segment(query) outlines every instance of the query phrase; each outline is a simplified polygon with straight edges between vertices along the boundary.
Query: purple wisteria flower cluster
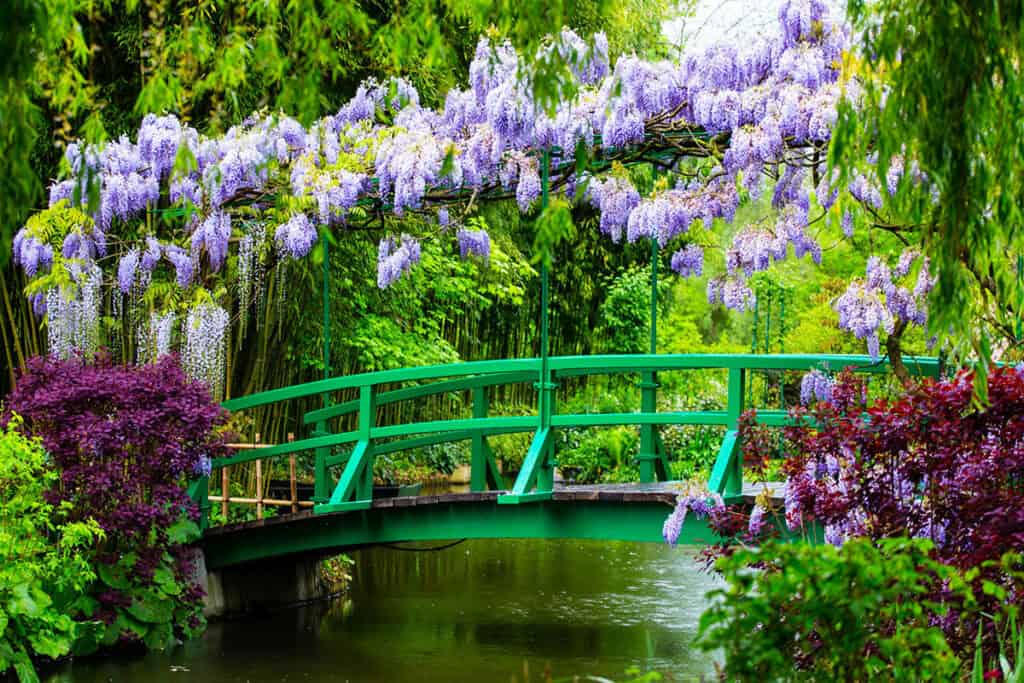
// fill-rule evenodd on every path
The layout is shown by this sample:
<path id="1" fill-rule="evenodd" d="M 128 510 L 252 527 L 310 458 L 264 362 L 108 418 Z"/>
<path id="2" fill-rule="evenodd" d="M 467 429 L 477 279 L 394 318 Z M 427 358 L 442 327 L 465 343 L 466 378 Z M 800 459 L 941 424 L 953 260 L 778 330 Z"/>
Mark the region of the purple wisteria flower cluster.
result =
<path id="1" fill-rule="evenodd" d="M 190 377 L 203 381 L 215 398 L 220 399 L 223 395 L 224 381 L 226 365 L 226 346 L 229 317 L 228 312 L 215 304 L 207 302 L 194 307 L 189 311 L 185 324 L 185 341 L 181 359 L 182 366 Z"/>
<path id="2" fill-rule="evenodd" d="M 43 277 L 56 268 L 87 270 L 109 251 L 107 235 L 114 235 L 116 273 L 103 278 L 125 296 L 137 297 L 155 280 L 172 281 L 185 290 L 214 289 L 232 250 L 246 251 L 250 275 L 252 254 L 295 260 L 309 255 L 320 226 L 338 226 L 367 213 L 436 213 L 441 224 L 453 202 L 514 195 L 521 212 L 535 211 L 541 194 L 541 158 L 550 158 L 550 182 L 572 198 L 580 182 L 588 188 L 582 195 L 600 212 L 599 229 L 614 240 L 654 239 L 673 250 L 672 267 L 683 276 L 703 274 L 705 261 L 691 234 L 696 224 L 709 231 L 716 221 L 733 222 L 742 197 L 771 189 L 777 222 L 738 230 L 726 254 L 727 272 L 708 283 L 708 300 L 741 310 L 755 302 L 747 278 L 790 255 L 820 259 L 820 246 L 807 230 L 812 194 L 827 209 L 840 195 L 820 153 L 828 142 L 841 98 L 857 103 L 858 82 L 838 83 L 842 52 L 850 45 L 850 29 L 832 18 L 822 0 L 787 0 L 780 9 L 778 37 L 737 45 L 720 45 L 673 60 L 647 61 L 628 54 L 611 63 L 607 39 L 599 33 L 588 42 L 566 29 L 546 43 L 538 59 L 563 58 L 579 82 L 575 94 L 547 110 L 534 101 L 533 64 L 508 45 L 481 38 L 469 68 L 467 87 L 450 90 L 439 109 L 424 107 L 414 87 L 403 79 L 367 80 L 339 110 L 306 126 L 281 113 L 256 114 L 219 136 L 205 136 L 173 116 L 146 115 L 136 135 L 100 145 L 74 143 L 66 149 L 68 175 L 50 187 L 51 208 L 35 216 L 15 237 L 14 259 L 30 277 Z M 632 183 L 626 165 L 646 160 L 638 143 L 654 141 L 670 151 L 680 133 L 709 143 L 669 158 L 667 179 L 645 196 Z M 416 236 L 380 240 L 377 284 L 387 289 L 420 259 Z M 877 207 L 883 192 L 899 186 L 904 170 L 919 175 L 913 163 L 893 162 L 885 188 L 862 176 L 843 189 L 855 200 Z M 622 161 L 577 175 L 576 151 L 582 146 L 589 158 Z M 488 244 L 481 235 L 458 239 L 462 256 L 485 255 Z M 919 300 L 888 298 L 884 307 L 922 310 Z M 856 333 L 874 339 L 867 323 L 855 323 Z M 38 312 L 52 297 L 44 296 L 32 301 Z M 695 157 L 702 166 L 696 174 L 687 163 Z"/>
<path id="3" fill-rule="evenodd" d="M 829 376 L 820 370 L 814 369 L 804 375 L 801 381 L 800 395 L 801 405 L 807 405 L 819 401 L 830 402 L 832 397 L 832 388 L 835 381 Z"/>
<path id="4" fill-rule="evenodd" d="M 929 260 L 914 249 L 907 249 L 901 255 L 895 268 L 891 268 L 880 258 L 874 255 L 868 259 L 865 279 L 853 282 L 834 304 L 839 316 L 840 327 L 851 332 L 859 339 L 866 340 L 868 351 L 874 360 L 880 357 L 880 331 L 892 334 L 897 324 L 925 326 L 927 322 L 926 299 L 934 284 L 934 279 L 929 270 Z M 913 280 L 912 288 L 901 286 L 897 282 Z M 915 276 L 910 276 L 915 264 L 919 264 Z"/>
<path id="5" fill-rule="evenodd" d="M 663 525 L 663 539 L 670 545 L 676 545 L 679 541 L 688 513 L 692 512 L 696 519 L 704 519 L 716 511 L 725 509 L 724 501 L 719 494 L 710 492 L 702 488 L 703 485 L 690 482 L 678 495 L 676 505 L 672 512 L 666 519 Z"/>
<path id="6" fill-rule="evenodd" d="M 459 229 L 456 234 L 461 256 L 463 259 L 467 258 L 471 255 L 479 256 L 485 261 L 489 259 L 490 255 L 490 239 L 488 233 L 484 230 L 479 230 Z"/>
<path id="7" fill-rule="evenodd" d="M 408 235 L 403 234 L 398 241 L 391 237 L 381 240 L 378 251 L 378 286 L 382 289 L 389 287 L 400 278 L 402 274 L 408 272 L 421 259 L 420 243 Z"/>

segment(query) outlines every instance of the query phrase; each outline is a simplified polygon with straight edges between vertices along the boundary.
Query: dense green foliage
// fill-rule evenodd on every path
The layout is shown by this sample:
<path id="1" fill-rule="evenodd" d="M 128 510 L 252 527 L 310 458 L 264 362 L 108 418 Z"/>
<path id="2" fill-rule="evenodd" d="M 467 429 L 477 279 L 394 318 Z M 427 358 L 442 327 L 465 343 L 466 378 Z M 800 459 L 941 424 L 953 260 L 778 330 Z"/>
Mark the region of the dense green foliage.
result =
<path id="1" fill-rule="evenodd" d="M 93 624 L 75 632 L 75 653 L 88 655 L 103 646 L 140 643 L 151 649 L 159 649 L 203 631 L 202 588 L 197 584 L 194 549 L 187 546 L 199 538 L 198 513 L 185 488 L 188 482 L 209 473 L 210 459 L 227 455 L 219 429 L 226 415 L 201 384 L 188 380 L 174 358 L 169 356 L 155 364 L 123 367 L 101 357 L 90 364 L 79 358 L 63 361 L 34 358 L 9 399 L 7 410 L 23 417 L 10 417 L 15 428 L 39 438 L 47 454 L 39 456 L 34 473 L 43 469 L 37 493 L 50 501 L 59 501 L 61 513 L 103 531 L 83 544 L 70 544 L 76 560 L 95 572 L 95 581 L 76 587 L 85 595 L 63 613 Z M 0 466 L 16 467 L 17 453 L 3 454 Z M 61 549 L 60 538 L 43 538 L 39 542 Z M 46 570 L 60 576 L 53 566 Z"/>
<path id="2" fill-rule="evenodd" d="M 54 175 L 56 154 L 48 144 L 80 134 L 93 141 L 124 133 L 142 113 L 172 111 L 213 130 L 224 129 L 259 107 L 282 108 L 306 122 L 338 106 L 364 77 L 402 74 L 426 93 L 444 93 L 465 70 L 479 34 L 490 29 L 532 54 L 543 37 L 565 24 L 587 33 L 605 28 L 613 50 L 659 51 L 660 21 L 667 7 L 659 0 L 631 0 L 622 4 L 601 0 L 571 0 L 483 3 L 470 0 L 414 1 L 392 4 L 368 0 L 361 2 L 267 2 L 254 5 L 221 1 L 173 0 L 15 0 L 7 6 L 0 36 L 9 50 L 0 73 L 0 119 L 8 168 L 1 181 L 0 264 L 5 264 L 12 232 L 39 199 L 43 181 Z M 539 64 L 540 82 L 548 99 L 565 87 L 565 64 Z"/>
<path id="3" fill-rule="evenodd" d="M 69 654 L 78 639 L 95 630 L 96 622 L 76 622 L 75 615 L 92 614 L 86 592 L 96 577 L 88 559 L 92 546 L 104 539 L 104 533 L 92 519 L 72 521 L 70 503 L 52 504 L 44 495 L 55 485 L 59 475 L 50 465 L 46 454 L 39 442 L 25 437 L 19 432 L 20 420 L 15 418 L 0 433 L 0 675 L 12 668 L 22 683 L 37 680 L 33 659 L 56 658 Z"/>
<path id="4" fill-rule="evenodd" d="M 850 63 L 850 71 L 864 83 L 866 107 L 845 110 L 833 139 L 833 156 L 847 172 L 872 149 L 878 153 L 875 171 L 884 182 L 893 155 L 916 161 L 927 177 L 927 183 L 903 182 L 894 197 L 886 197 L 886 210 L 875 216 L 875 227 L 909 241 L 920 242 L 935 264 L 938 277 L 932 308 L 932 330 L 949 336 L 953 346 L 972 347 L 987 359 L 995 347 L 1021 343 L 1020 322 L 1024 288 L 1019 260 L 1024 252 L 1024 216 L 1019 199 L 1024 191 L 1024 85 L 1024 6 L 1018 0 L 949 3 L 942 0 L 909 3 L 893 0 L 850 2 L 850 14 L 861 34 L 863 61 Z"/>
<path id="5" fill-rule="evenodd" d="M 946 613 L 942 604 L 927 597 L 935 579 L 949 581 L 953 591 L 958 584 L 954 570 L 929 559 L 929 542 L 888 539 L 877 544 L 858 538 L 837 549 L 830 545 L 768 543 L 755 550 L 742 550 L 716 564 L 730 585 L 710 594 L 715 603 L 701 618 L 701 645 L 709 650 L 724 649 L 726 677 L 732 681 L 778 681 L 953 680 L 960 663 L 934 622 Z M 763 567 L 752 572 L 751 565 Z"/>

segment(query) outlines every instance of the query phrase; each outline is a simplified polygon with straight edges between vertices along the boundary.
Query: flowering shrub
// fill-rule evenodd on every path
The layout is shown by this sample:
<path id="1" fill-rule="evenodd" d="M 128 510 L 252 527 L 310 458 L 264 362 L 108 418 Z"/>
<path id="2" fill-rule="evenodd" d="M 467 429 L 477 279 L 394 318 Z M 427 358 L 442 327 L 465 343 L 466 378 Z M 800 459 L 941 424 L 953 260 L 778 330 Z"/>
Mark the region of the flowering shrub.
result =
<path id="1" fill-rule="evenodd" d="M 1020 604 L 1024 584 L 1019 573 L 998 562 L 1004 553 L 1024 547 L 1024 372 L 1002 367 L 988 377 L 989 404 L 981 408 L 974 403 L 973 374 L 964 371 L 949 380 L 923 382 L 896 399 L 868 403 L 865 383 L 849 373 L 841 373 L 831 388 L 830 400 L 791 411 L 800 426 L 785 428 L 787 458 L 783 466 L 788 478 L 784 516 L 789 530 L 816 533 L 812 526 L 822 530 L 826 542 L 838 546 L 857 536 L 878 540 L 894 537 L 927 538 L 933 545 L 930 556 L 970 577 L 981 610 L 996 614 L 1005 602 Z M 960 609 L 951 609 L 940 622 L 956 651 L 965 652 L 972 647 L 978 622 L 960 619 Z M 748 418 L 742 425 L 746 457 L 762 462 L 771 443 L 766 430 Z M 931 595 L 938 600 L 946 587 L 935 583 Z M 958 597 L 946 596 L 956 607 Z"/>
<path id="2" fill-rule="evenodd" d="M 24 429 L 41 439 L 60 475 L 47 495 L 53 504 L 70 504 L 74 520 L 95 519 L 107 537 L 94 556 L 99 580 L 93 590 L 94 616 L 108 626 L 92 645 L 113 644 L 121 640 L 142 641 L 152 647 L 162 647 L 175 635 L 188 635 L 202 625 L 199 610 L 202 592 L 193 580 L 189 555 L 183 544 L 198 536 L 197 511 L 185 491 L 186 481 L 208 471 L 210 458 L 226 455 L 223 439 L 213 432 L 225 420 L 225 412 L 212 402 L 202 385 L 188 381 L 175 358 L 167 357 L 152 366 L 122 367 L 101 356 L 89 364 L 78 358 L 63 361 L 33 358 L 8 400 L 7 422 L 13 410 L 24 418 Z"/>

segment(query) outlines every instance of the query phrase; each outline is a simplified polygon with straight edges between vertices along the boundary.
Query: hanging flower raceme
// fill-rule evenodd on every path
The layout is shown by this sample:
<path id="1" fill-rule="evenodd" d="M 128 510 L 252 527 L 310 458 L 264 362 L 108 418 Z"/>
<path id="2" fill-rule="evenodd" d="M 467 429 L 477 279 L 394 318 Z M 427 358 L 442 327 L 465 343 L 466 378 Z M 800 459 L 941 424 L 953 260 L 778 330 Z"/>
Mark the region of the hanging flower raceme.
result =
<path id="1" fill-rule="evenodd" d="M 833 382 L 832 378 L 819 370 L 813 369 L 804 375 L 801 381 L 800 399 L 803 405 L 807 405 L 815 401 L 819 401 L 830 402 L 832 397 L 832 390 Z"/>
<path id="2" fill-rule="evenodd" d="M 836 302 L 835 307 L 839 315 L 839 326 L 853 333 L 857 338 L 866 340 L 869 354 L 877 360 L 880 354 L 880 330 L 892 335 L 897 322 L 909 325 L 923 326 L 927 323 L 926 300 L 935 282 L 929 271 L 929 261 L 914 250 L 908 249 L 902 253 L 895 270 L 891 270 L 887 264 L 878 257 L 869 257 L 865 280 L 853 282 Z M 912 290 L 897 284 L 899 279 L 908 279 L 914 262 L 920 262 Z"/>
<path id="3" fill-rule="evenodd" d="M 286 223 L 279 226 L 275 231 L 275 241 L 278 247 L 278 253 L 283 258 L 301 259 L 309 253 L 316 242 L 318 234 L 316 229 L 304 213 L 294 214 Z"/>
<path id="4" fill-rule="evenodd" d="M 226 357 L 226 344 L 229 315 L 224 309 L 212 303 L 202 303 L 193 307 L 188 313 L 183 330 L 184 346 L 181 358 L 182 366 L 191 378 L 202 382 L 207 386 L 215 400 L 219 400 L 223 397 Z"/>
<path id="5" fill-rule="evenodd" d="M 670 265 L 673 271 L 683 277 L 699 276 L 703 273 L 704 250 L 699 246 L 695 244 L 690 244 L 674 253 L 671 259 Z"/>
<path id="6" fill-rule="evenodd" d="M 704 519 L 717 510 L 723 509 L 725 505 L 721 495 L 704 490 L 700 484 L 691 482 L 687 484 L 683 491 L 677 497 L 677 502 L 675 507 L 663 524 L 663 537 L 666 543 L 673 545 L 678 544 L 688 513 L 692 512 L 697 519 Z"/>
<path id="7" fill-rule="evenodd" d="M 46 294 L 46 310 L 48 318 L 48 342 L 51 355 L 64 360 L 77 353 L 87 357 L 94 354 L 100 346 L 100 310 L 102 299 L 102 271 L 98 265 L 71 264 L 72 285 L 66 288 L 53 287 Z"/>
<path id="8" fill-rule="evenodd" d="M 490 253 L 490 239 L 488 233 L 483 230 L 477 230 L 459 229 L 456 234 L 459 245 L 461 258 L 465 259 L 471 255 L 479 256 L 485 261 L 489 259 Z"/>
<path id="9" fill-rule="evenodd" d="M 420 243 L 409 235 L 403 234 L 397 244 L 391 236 L 381 241 L 378 250 L 378 285 L 380 289 L 386 289 L 399 279 L 403 273 L 408 272 L 420 259 Z"/>
<path id="10" fill-rule="evenodd" d="M 629 54 L 610 64 L 607 38 L 600 34 L 587 41 L 567 29 L 543 44 L 539 59 L 561 58 L 577 80 L 573 95 L 547 109 L 536 106 L 530 63 L 507 44 L 480 39 L 464 85 L 445 94 L 443 109 L 424 107 L 415 89 L 403 79 L 366 80 L 337 112 L 304 126 L 281 112 L 255 113 L 221 135 L 204 135 L 172 115 L 146 115 L 137 133 L 102 144 L 69 143 L 65 156 L 70 173 L 50 186 L 50 207 L 31 219 L 14 241 L 14 260 L 31 279 L 74 280 L 97 264 L 104 271 L 98 281 L 140 300 L 154 283 L 186 289 L 167 298 L 195 302 L 196 287 L 237 294 L 244 317 L 261 295 L 258 274 L 285 262 L 310 256 L 320 228 L 388 220 L 418 211 L 447 226 L 449 206 L 465 217 L 481 202 L 514 196 L 520 212 L 534 211 L 542 193 L 540 159 L 548 155 L 550 190 L 575 198 L 577 183 L 585 183 L 602 233 L 616 241 L 650 239 L 673 251 L 671 267 L 683 277 L 705 274 L 705 250 L 691 242 L 713 243 L 693 230 L 713 231 L 735 220 L 740 201 L 770 191 L 776 220 L 732 230 L 735 240 L 726 249 L 726 274 L 714 274 L 708 284 L 708 301 L 743 311 L 755 302 L 747 277 L 792 254 L 820 259 L 821 248 L 807 226 L 822 217 L 810 215 L 813 178 L 823 178 L 814 189 L 820 207 L 842 206 L 844 231 L 850 234 L 854 220 L 848 209 L 858 202 L 877 210 L 905 181 L 925 182 L 912 157 L 894 158 L 883 181 L 867 172 L 840 186 L 825 164 L 825 150 L 843 97 L 857 107 L 859 86 L 855 78 L 839 83 L 838 67 L 850 33 L 831 18 L 821 0 L 786 0 L 779 14 L 777 36 L 738 45 L 719 45 L 672 60 L 648 61 Z M 886 287 L 866 282 L 837 304 L 841 319 L 877 353 L 879 329 L 888 329 L 887 318 L 924 324 L 924 299 L 932 280 L 925 274 L 913 285 Z M 379 241 L 378 285 L 387 289 L 420 261 L 419 243 L 414 235 Z M 33 309 L 58 321 L 65 308 L 46 281 L 31 292 Z M 456 235 L 460 255 L 488 257 L 491 242 L 485 232 L 461 230 Z M 647 195 L 646 181 L 629 166 L 653 162 L 670 180 Z M 105 259 L 109 234 L 117 258 Z M 66 351 L 68 334 L 54 336 Z M 190 339 L 187 323 L 180 340 Z"/>

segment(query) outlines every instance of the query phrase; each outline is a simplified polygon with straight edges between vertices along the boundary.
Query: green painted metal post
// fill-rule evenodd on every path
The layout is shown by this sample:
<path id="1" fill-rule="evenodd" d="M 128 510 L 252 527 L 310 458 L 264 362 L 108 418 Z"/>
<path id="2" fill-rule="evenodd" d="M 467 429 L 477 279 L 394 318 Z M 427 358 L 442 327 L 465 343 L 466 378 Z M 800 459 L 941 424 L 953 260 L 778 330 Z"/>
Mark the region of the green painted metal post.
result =
<path id="1" fill-rule="evenodd" d="M 765 340 L 764 350 L 765 354 L 771 354 L 771 339 L 772 313 L 773 285 L 769 281 L 767 289 L 767 306 Z M 767 406 L 769 397 L 769 372 L 762 372 L 763 390 L 763 406 Z"/>
<path id="2" fill-rule="evenodd" d="M 474 492 L 485 491 L 490 487 L 496 490 L 503 488 L 503 483 L 485 434 L 476 431 L 471 438 L 471 472 L 470 489 Z M 480 419 L 487 418 L 489 411 L 489 400 L 486 386 L 477 386 L 472 389 L 473 411 L 473 419 Z"/>
<path id="3" fill-rule="evenodd" d="M 541 362 L 538 391 L 539 430 L 551 431 L 551 418 L 554 413 L 554 394 L 556 386 L 552 380 L 549 364 L 549 269 L 545 259 L 542 263 L 541 274 Z M 540 461 L 537 475 L 536 486 L 538 491 L 549 491 L 553 490 L 554 460 L 554 439 L 550 438 Z M 542 153 L 541 172 L 541 211 L 546 210 L 549 204 L 550 184 L 550 151 L 546 149 Z"/>
<path id="4" fill-rule="evenodd" d="M 552 421 L 556 385 L 553 380 L 549 362 L 549 329 L 548 320 L 549 290 L 549 271 L 546 258 L 541 261 L 541 317 L 540 364 L 538 380 L 535 385 L 538 393 L 538 418 L 537 427 L 520 471 L 510 493 L 499 496 L 498 504 L 518 504 L 522 502 L 545 500 L 550 498 L 553 492 L 555 456 Z M 549 200 L 550 152 L 545 148 L 541 162 L 541 211 L 546 210 Z"/>
<path id="5" fill-rule="evenodd" d="M 356 498 L 360 500 L 368 500 L 372 499 L 374 455 L 373 451 L 372 430 L 375 424 L 376 412 L 376 404 L 373 385 L 367 385 L 360 388 L 359 407 L 359 421 L 358 432 L 360 442 L 366 443 L 367 461 L 362 471 L 362 475 L 358 481 Z"/>
<path id="6" fill-rule="evenodd" d="M 203 476 L 190 483 L 187 489 L 187 494 L 193 501 L 196 505 L 199 511 L 199 520 L 198 525 L 202 533 L 209 527 L 209 513 L 211 506 L 209 499 L 209 476 Z"/>
<path id="7" fill-rule="evenodd" d="M 726 434 L 713 467 L 708 486 L 709 490 L 728 496 L 739 496 L 742 492 L 742 455 L 738 427 L 739 420 L 745 408 L 745 395 L 746 369 L 741 367 L 731 367 L 728 371 L 728 401 L 726 413 Z"/>
<path id="8" fill-rule="evenodd" d="M 320 238 L 323 259 L 322 270 L 322 299 L 323 369 L 323 378 L 328 379 L 331 373 L 330 300 L 330 276 L 329 243 L 326 232 L 322 230 Z M 314 490 L 313 501 L 318 504 L 326 503 L 329 499 L 330 493 L 330 484 L 327 463 L 330 452 L 329 448 L 324 447 L 315 449 L 314 476 Z M 317 422 L 313 432 L 313 436 L 326 436 L 330 433 L 326 421 Z M 330 407 L 330 393 L 323 393 L 322 402 L 324 408 Z"/>
<path id="9" fill-rule="evenodd" d="M 657 437 L 657 428 L 653 423 L 640 426 L 640 444 L 638 456 L 641 482 L 646 483 L 668 478 L 658 450 Z M 657 353 L 658 251 L 658 243 L 656 238 L 651 238 L 651 281 L 650 304 L 650 335 L 649 352 L 653 355 Z M 656 372 L 641 372 L 641 413 L 653 413 L 657 411 L 657 391 L 658 385 Z"/>

